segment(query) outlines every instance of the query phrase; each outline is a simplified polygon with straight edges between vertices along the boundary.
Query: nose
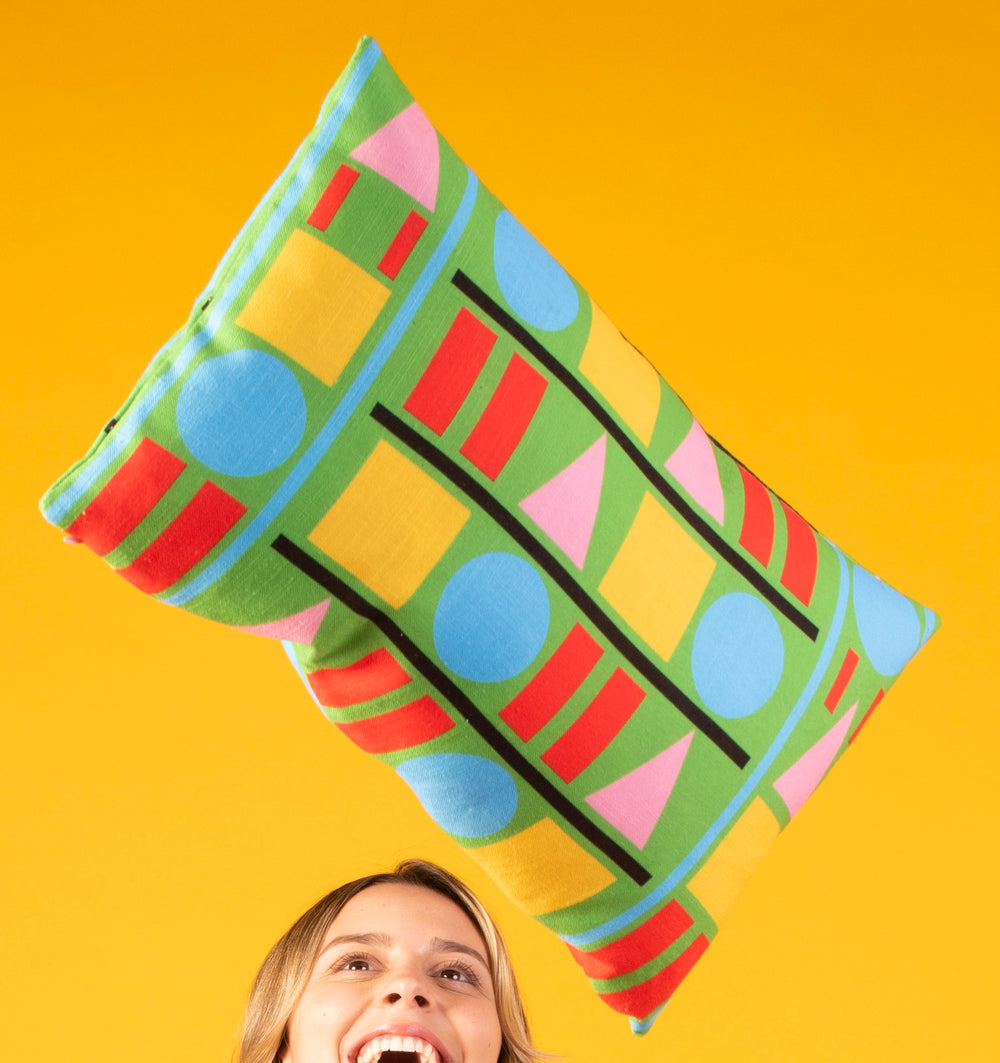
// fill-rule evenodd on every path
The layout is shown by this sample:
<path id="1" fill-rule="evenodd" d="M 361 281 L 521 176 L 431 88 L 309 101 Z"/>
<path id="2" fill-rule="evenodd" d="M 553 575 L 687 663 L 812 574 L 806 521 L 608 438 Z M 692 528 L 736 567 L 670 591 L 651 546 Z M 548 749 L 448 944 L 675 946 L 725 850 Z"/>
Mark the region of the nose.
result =
<path id="1" fill-rule="evenodd" d="M 389 1004 L 396 1004 L 407 999 L 407 994 L 396 991 L 391 991 L 386 994 L 385 1000 Z M 414 992 L 411 998 L 414 1004 L 419 1008 L 425 1008 L 429 1007 L 430 1003 L 429 999 L 424 995 L 418 992 Z"/>
<path id="2" fill-rule="evenodd" d="M 423 1010 L 430 1007 L 432 998 L 430 989 L 424 979 L 407 974 L 400 974 L 393 978 L 390 983 L 386 986 L 383 999 L 386 1004 L 395 1006 L 404 1005 L 412 1005 Z"/>

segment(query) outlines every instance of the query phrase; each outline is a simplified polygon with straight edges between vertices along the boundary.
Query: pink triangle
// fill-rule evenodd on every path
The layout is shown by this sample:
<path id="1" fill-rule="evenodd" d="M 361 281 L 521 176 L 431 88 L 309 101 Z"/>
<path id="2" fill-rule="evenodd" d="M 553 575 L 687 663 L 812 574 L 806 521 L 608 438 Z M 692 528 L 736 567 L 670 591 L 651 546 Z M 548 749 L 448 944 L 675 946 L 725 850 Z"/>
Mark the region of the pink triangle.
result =
<path id="1" fill-rule="evenodd" d="M 655 757 L 585 799 L 602 817 L 639 848 L 646 844 L 669 799 L 687 754 L 694 732 L 692 731 Z"/>
<path id="2" fill-rule="evenodd" d="M 607 437 L 603 435 L 568 466 L 521 502 L 520 506 L 552 541 L 582 570 L 592 534 L 599 502 L 604 473 Z"/>
<path id="3" fill-rule="evenodd" d="M 406 192 L 429 210 L 434 212 L 438 188 L 440 160 L 437 133 L 418 104 L 414 102 L 370 136 L 351 153 L 351 158 L 361 162 Z"/>
<path id="4" fill-rule="evenodd" d="M 302 611 L 278 620 L 258 625 L 248 626 L 238 626 L 238 629 L 246 632 L 280 640 L 308 644 L 312 643 L 332 600 L 328 599 Z"/>
<path id="5" fill-rule="evenodd" d="M 665 463 L 665 467 L 695 501 L 722 525 L 724 517 L 724 498 L 713 446 L 700 424 L 695 420 L 685 438 Z"/>
<path id="6" fill-rule="evenodd" d="M 775 781 L 774 787 L 785 803 L 791 816 L 795 816 L 818 785 L 837 757 L 858 707 L 856 702 L 829 731 Z"/>

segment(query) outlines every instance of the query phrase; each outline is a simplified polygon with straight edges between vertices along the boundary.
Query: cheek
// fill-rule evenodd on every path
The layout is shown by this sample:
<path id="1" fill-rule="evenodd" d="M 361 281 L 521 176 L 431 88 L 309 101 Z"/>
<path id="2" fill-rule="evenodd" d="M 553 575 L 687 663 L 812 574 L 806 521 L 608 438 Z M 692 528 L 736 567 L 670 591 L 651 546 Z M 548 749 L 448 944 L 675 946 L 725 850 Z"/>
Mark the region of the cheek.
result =
<path id="1" fill-rule="evenodd" d="M 283 1058 L 284 1063 L 309 1063 L 314 1059 L 327 1059 L 326 1055 L 320 1056 L 320 1052 L 328 1053 L 339 1044 L 340 1039 L 347 1031 L 358 1009 L 351 993 L 339 992 L 320 992 L 307 990 L 289 1020 L 287 1030 L 288 1051 Z"/>
<path id="2" fill-rule="evenodd" d="M 468 1040 L 471 1048 L 468 1058 L 471 1063 L 497 1063 L 502 1043 L 500 1021 L 494 1009 L 485 1010 L 470 1019 Z"/>

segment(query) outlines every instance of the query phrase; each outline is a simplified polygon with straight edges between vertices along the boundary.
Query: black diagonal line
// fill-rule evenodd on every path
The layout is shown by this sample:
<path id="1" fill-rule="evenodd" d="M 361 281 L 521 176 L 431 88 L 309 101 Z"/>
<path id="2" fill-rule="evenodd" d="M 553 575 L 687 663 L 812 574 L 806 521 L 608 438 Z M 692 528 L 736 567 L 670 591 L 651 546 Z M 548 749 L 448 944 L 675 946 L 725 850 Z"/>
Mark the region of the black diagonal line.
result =
<path id="1" fill-rule="evenodd" d="M 689 526 L 788 620 L 814 642 L 817 637 L 819 627 L 754 568 L 737 550 L 728 543 L 654 467 L 609 413 L 551 353 L 527 330 L 483 291 L 460 269 L 454 275 L 452 283 L 498 325 L 505 330 L 526 350 L 532 355 L 584 405 L 657 491 Z"/>
<path id="2" fill-rule="evenodd" d="M 372 418 L 446 477 L 497 523 L 545 570 L 590 621 L 632 666 L 697 728 L 740 768 L 746 767 L 750 756 L 703 709 L 669 679 L 617 626 L 548 550 L 484 488 L 438 449 L 380 404 L 376 404 L 371 413 Z"/>
<path id="3" fill-rule="evenodd" d="M 361 596 L 322 564 L 283 535 L 279 535 L 271 545 L 276 551 L 309 578 L 335 596 L 352 611 L 378 628 L 417 671 L 423 675 L 507 764 L 569 823 L 636 883 L 641 886 L 651 878 L 650 873 L 616 842 L 593 823 L 565 796 L 518 750 L 505 738 L 467 695 L 403 631 L 391 617 Z"/>

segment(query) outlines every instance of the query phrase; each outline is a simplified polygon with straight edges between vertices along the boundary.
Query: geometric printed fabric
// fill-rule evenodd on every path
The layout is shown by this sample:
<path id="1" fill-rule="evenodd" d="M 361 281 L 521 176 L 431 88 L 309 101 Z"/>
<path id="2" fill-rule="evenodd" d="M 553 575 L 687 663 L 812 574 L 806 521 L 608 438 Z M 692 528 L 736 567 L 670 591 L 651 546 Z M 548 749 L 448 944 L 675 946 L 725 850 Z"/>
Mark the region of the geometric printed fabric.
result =
<path id="1" fill-rule="evenodd" d="M 850 560 L 707 435 L 684 404 L 574 281 L 459 160 L 406 91 L 373 40 L 364 39 L 324 104 L 317 125 L 224 258 L 183 329 L 162 349 L 94 448 L 47 492 L 42 511 L 140 588 L 193 613 L 289 642 L 297 667 L 342 735 L 398 770 L 435 820 L 480 862 L 512 898 L 564 939 L 604 1000 L 644 1030 L 710 943 L 750 871 L 859 730 L 905 664 L 937 626 L 936 617 Z"/>

